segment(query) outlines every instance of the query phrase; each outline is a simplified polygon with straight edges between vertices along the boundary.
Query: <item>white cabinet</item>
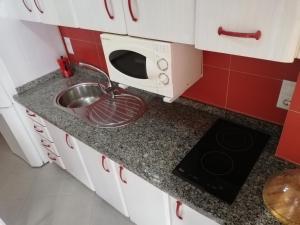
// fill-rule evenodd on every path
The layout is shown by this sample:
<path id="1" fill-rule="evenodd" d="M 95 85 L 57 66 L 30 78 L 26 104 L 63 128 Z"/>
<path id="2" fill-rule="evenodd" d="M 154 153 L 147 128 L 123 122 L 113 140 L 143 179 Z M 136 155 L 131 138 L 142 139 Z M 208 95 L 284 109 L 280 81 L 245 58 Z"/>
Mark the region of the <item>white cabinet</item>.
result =
<path id="1" fill-rule="evenodd" d="M 56 147 L 61 156 L 64 163 L 67 171 L 77 179 L 87 186 L 88 187 L 93 190 L 94 189 L 90 178 L 88 172 L 84 163 L 81 155 L 78 149 L 78 147 L 72 136 L 58 128 L 52 124 L 47 122 L 45 122 L 48 129 L 54 141 Z"/>
<path id="2" fill-rule="evenodd" d="M 211 219 L 206 217 L 203 215 L 190 208 L 179 201 L 171 197 L 170 198 L 170 204 L 171 224 L 174 225 L 219 225 L 218 223 Z"/>
<path id="3" fill-rule="evenodd" d="M 259 58 L 270 60 L 286 62 L 292 62 L 297 54 L 298 44 L 300 37 L 300 0 L 266 0 L 262 1 L 258 0 L 212 0 L 208 1 L 204 0 L 197 0 L 196 6 L 195 41 L 196 48 L 206 50 Z"/>
<path id="4" fill-rule="evenodd" d="M 18 19 L 49 24 L 74 27 L 76 26 L 71 0 L 4 0 L 6 7 L 8 11 L 8 16 Z"/>
<path id="5" fill-rule="evenodd" d="M 39 17 L 39 20 L 43 23 L 51 24 L 56 25 L 67 26 L 72 27 L 76 27 L 76 25 L 74 16 L 72 8 L 72 4 L 71 0 L 32 0 L 34 1 L 35 9 L 36 10 Z"/>
<path id="6" fill-rule="evenodd" d="M 126 34 L 126 26 L 125 22 L 123 9 L 122 0 L 91 0 L 87 1 L 77 0 L 72 0 L 78 26 L 82 28 L 96 30 L 105 32 L 109 32 L 121 34 Z"/>
<path id="7" fill-rule="evenodd" d="M 27 115 L 25 116 L 26 120 L 26 124 L 28 127 L 29 132 L 33 138 L 35 142 L 38 147 L 40 156 L 44 162 L 50 161 L 55 163 L 63 169 L 65 169 L 64 163 L 63 162 L 58 151 L 57 150 L 55 145 L 53 142 L 52 138 L 49 133 L 45 123 L 44 120 L 35 113 L 17 104 L 18 107 L 21 113 Z"/>
<path id="8" fill-rule="evenodd" d="M 145 0 L 123 0 L 123 4 L 127 26 L 127 30 L 129 35 L 153 39 L 190 44 L 194 44 L 194 31 L 195 9 L 195 0 L 153 0 L 149 1 Z"/>
<path id="9" fill-rule="evenodd" d="M 77 140 L 78 145 L 84 161 L 86 165 L 95 189 L 96 193 L 116 209 L 124 215 L 128 217 L 128 213 L 125 204 L 124 199 L 122 194 L 119 180 L 117 174 L 115 163 L 111 160 L 85 144 Z"/>
<path id="10" fill-rule="evenodd" d="M 121 182 L 122 191 L 124 195 L 125 201 L 128 211 L 130 219 L 137 225 L 170 225 L 170 219 L 168 203 L 168 195 L 152 185 L 121 166 L 117 165 L 116 169 L 117 169 L 119 174 L 119 178 Z"/>
<path id="11" fill-rule="evenodd" d="M 40 20 L 37 9 L 35 6 L 34 0 L 6 0 L 7 5 L 7 9 L 10 11 L 10 15 L 15 18 L 17 19 L 31 21 L 35 22 L 39 22 Z"/>

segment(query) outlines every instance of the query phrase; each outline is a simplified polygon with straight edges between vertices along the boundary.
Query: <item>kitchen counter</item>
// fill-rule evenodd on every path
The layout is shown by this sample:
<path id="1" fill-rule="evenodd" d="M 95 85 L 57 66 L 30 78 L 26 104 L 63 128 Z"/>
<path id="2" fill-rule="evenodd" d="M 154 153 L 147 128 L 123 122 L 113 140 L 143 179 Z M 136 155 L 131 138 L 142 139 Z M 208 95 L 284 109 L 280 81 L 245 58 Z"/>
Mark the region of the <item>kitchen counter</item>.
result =
<path id="1" fill-rule="evenodd" d="M 180 99 L 171 104 L 162 102 L 161 97 L 131 88 L 128 90 L 138 95 L 144 99 L 148 108 L 143 117 L 134 123 L 121 128 L 98 128 L 92 126 L 56 107 L 53 102 L 54 97 L 63 89 L 73 84 L 89 81 L 100 81 L 100 74 L 92 71 L 80 68 L 76 68 L 75 76 L 69 79 L 62 78 L 58 72 L 54 72 L 27 84 L 17 89 L 19 94 L 14 97 L 16 101 L 33 111 L 46 120 L 52 123 L 93 148 L 107 156 L 157 187 L 201 213 L 221 223 L 239 225 L 256 225 L 260 224 L 273 225 L 279 224 L 266 209 L 263 204 L 262 195 L 263 186 L 268 177 L 287 168 L 293 168 L 293 166 L 274 157 L 274 152 L 276 148 L 281 130 L 278 126 L 248 118 L 235 113 L 228 112 L 196 102 L 184 99 Z M 225 118 L 271 134 L 272 136 L 232 206 L 227 204 L 208 193 L 193 186 L 172 174 L 172 171 L 177 165 L 219 117 Z"/>

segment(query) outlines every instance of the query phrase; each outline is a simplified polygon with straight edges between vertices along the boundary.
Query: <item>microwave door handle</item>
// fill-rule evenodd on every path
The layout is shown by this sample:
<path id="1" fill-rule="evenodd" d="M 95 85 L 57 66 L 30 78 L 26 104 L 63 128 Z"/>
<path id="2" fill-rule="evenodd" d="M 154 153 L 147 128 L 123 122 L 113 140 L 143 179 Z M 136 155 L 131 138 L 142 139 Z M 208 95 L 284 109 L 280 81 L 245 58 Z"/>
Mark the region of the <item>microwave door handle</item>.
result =
<path id="1" fill-rule="evenodd" d="M 151 80 L 155 79 L 155 68 L 154 66 L 155 64 L 151 58 L 152 57 L 146 57 L 146 72 L 148 76 L 148 79 Z"/>

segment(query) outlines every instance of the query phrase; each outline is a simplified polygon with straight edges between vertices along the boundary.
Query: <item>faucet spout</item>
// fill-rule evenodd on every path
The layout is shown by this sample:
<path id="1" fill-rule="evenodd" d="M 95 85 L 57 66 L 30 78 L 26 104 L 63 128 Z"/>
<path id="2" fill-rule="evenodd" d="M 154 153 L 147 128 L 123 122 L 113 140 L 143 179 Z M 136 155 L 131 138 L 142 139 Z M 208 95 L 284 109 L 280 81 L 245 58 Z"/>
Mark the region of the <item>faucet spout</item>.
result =
<path id="1" fill-rule="evenodd" d="M 107 85 L 106 90 L 105 88 L 106 93 L 111 93 L 113 99 L 115 96 L 113 90 L 113 86 L 111 81 L 107 73 L 106 73 L 102 70 L 92 65 L 86 63 L 80 62 L 79 61 L 79 66 L 88 68 L 92 70 L 100 72 L 103 76 L 104 75 L 107 81 Z"/>

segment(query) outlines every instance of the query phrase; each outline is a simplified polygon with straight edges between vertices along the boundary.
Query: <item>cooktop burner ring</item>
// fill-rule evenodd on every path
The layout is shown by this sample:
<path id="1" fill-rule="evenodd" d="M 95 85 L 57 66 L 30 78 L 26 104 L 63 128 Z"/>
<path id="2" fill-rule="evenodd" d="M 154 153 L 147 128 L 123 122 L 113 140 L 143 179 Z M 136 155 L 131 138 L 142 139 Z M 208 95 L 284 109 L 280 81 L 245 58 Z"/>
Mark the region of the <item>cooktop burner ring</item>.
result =
<path id="1" fill-rule="evenodd" d="M 233 128 L 229 129 L 222 130 L 216 133 L 216 140 L 218 145 L 224 149 L 229 151 L 236 152 L 245 152 L 249 150 L 253 147 L 255 143 L 253 135 L 249 132 L 240 130 L 241 129 L 231 129 Z"/>
<path id="2" fill-rule="evenodd" d="M 209 151 L 211 152 L 206 152 L 201 158 L 201 168 L 206 172 L 212 175 L 217 176 L 222 176 L 230 174 L 234 169 L 234 161 L 229 155 L 224 152 L 216 151 Z"/>

